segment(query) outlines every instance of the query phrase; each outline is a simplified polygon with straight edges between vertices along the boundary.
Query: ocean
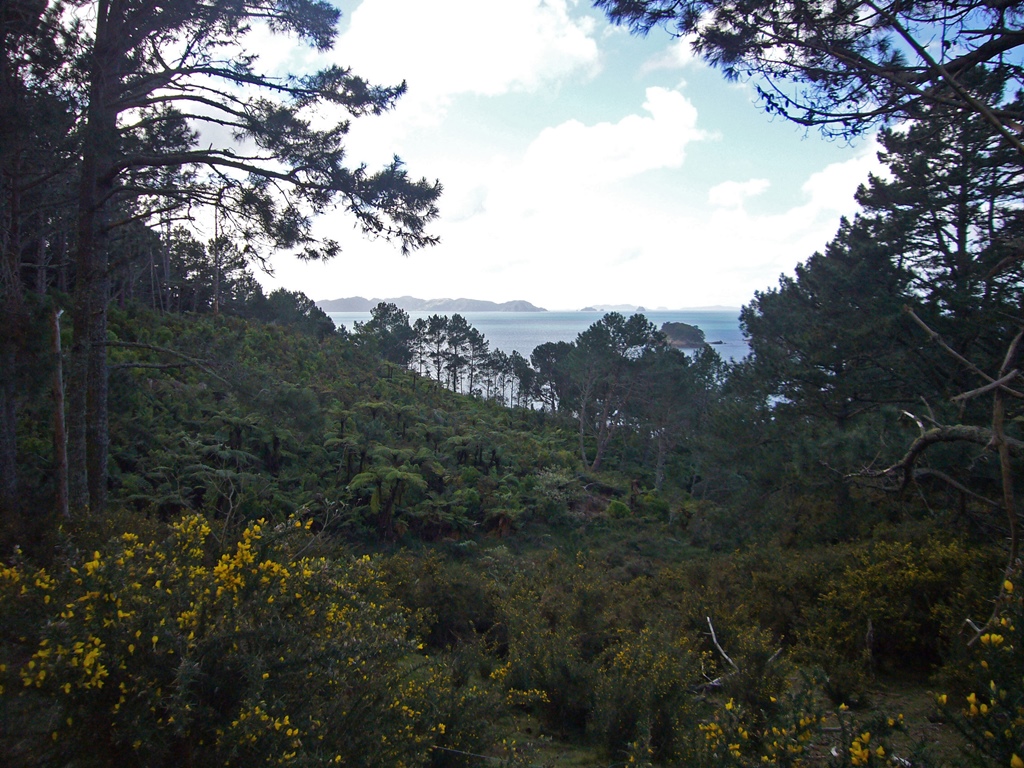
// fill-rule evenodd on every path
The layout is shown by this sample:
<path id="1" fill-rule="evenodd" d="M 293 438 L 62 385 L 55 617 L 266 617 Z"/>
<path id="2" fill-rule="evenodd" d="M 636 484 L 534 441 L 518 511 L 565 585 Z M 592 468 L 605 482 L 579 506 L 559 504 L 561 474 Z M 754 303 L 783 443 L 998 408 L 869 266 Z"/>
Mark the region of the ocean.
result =
<path id="1" fill-rule="evenodd" d="M 462 312 L 463 317 L 486 337 L 492 350 L 499 349 L 508 354 L 516 350 L 528 360 L 533 350 L 544 342 L 574 341 L 577 335 L 602 317 L 604 312 L 559 311 L 539 312 Z M 740 331 L 738 310 L 680 310 L 676 311 L 646 311 L 642 313 L 659 328 L 666 322 L 682 322 L 697 326 L 704 331 L 706 340 L 712 344 L 723 360 L 740 360 L 749 353 L 749 348 Z M 327 313 L 337 325 L 352 330 L 354 321 L 364 322 L 370 319 L 369 312 L 331 312 Z M 455 314 L 448 312 L 411 311 L 410 322 L 434 314 Z"/>

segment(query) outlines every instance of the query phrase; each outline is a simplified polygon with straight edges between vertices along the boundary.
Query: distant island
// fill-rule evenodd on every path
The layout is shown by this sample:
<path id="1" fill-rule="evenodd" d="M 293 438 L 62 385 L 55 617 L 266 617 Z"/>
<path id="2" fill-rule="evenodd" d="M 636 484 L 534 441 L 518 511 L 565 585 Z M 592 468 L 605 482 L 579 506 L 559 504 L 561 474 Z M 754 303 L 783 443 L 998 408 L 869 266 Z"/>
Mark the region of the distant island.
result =
<path id="1" fill-rule="evenodd" d="M 604 312 L 617 312 L 624 313 L 642 312 L 646 311 L 642 306 L 627 304 L 598 304 L 596 305 L 589 305 L 579 310 L 581 312 L 593 312 L 597 311 Z"/>
<path id="2" fill-rule="evenodd" d="M 626 304 L 597 304 L 586 306 L 576 311 L 583 312 L 617 312 L 624 313 L 665 312 L 712 312 L 735 311 L 738 315 L 740 311 L 739 307 L 720 305 L 669 308 L 664 306 L 659 306 L 653 309 L 638 305 Z"/>
<path id="3" fill-rule="evenodd" d="M 381 302 L 393 304 L 406 311 L 467 312 L 500 311 L 507 312 L 546 312 L 547 310 L 521 300 L 498 303 L 489 301 L 461 298 L 421 299 L 409 296 L 385 299 L 356 297 L 317 301 L 316 305 L 325 312 L 369 312 Z"/>
<path id="4" fill-rule="evenodd" d="M 705 343 L 705 334 L 699 327 L 681 322 L 665 322 L 661 328 L 671 346 L 678 348 L 695 348 L 702 347 Z"/>

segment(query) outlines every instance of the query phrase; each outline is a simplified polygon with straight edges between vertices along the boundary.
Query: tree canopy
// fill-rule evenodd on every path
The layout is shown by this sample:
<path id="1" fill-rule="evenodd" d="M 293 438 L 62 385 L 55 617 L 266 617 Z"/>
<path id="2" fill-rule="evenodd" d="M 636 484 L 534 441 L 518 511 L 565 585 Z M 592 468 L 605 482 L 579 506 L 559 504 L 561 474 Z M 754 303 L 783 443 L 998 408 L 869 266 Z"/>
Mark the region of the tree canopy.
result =
<path id="1" fill-rule="evenodd" d="M 880 122 L 919 117 L 924 109 L 937 106 L 981 114 L 1018 150 L 1024 150 L 1017 135 L 1024 117 L 1019 105 L 1001 98 L 1002 92 L 979 92 L 974 88 L 983 72 L 1005 84 L 1010 96 L 1024 83 L 1024 61 L 1019 50 L 1024 43 L 1024 3 L 1016 1 L 946 0 L 939 2 L 904 2 L 900 0 L 844 0 L 840 2 L 776 0 L 594 0 L 614 22 L 626 24 L 641 34 L 661 25 L 692 41 L 695 51 L 730 78 L 753 78 L 765 109 L 807 126 L 817 126 L 830 135 L 852 136 L 871 132 Z"/>
<path id="2" fill-rule="evenodd" d="M 344 143 L 352 119 L 389 111 L 405 90 L 405 83 L 376 86 L 336 64 L 308 74 L 280 75 L 268 71 L 248 47 L 249 33 L 259 28 L 326 52 L 334 43 L 340 11 L 326 0 L 252 0 L 141 2 L 134 0 L 80 0 L 66 3 L 6 2 L 0 12 L 0 203 L 3 321 L 12 328 L 22 321 L 20 262 L 38 264 L 36 288 L 41 295 L 54 287 L 71 294 L 72 339 L 67 406 L 69 494 L 73 510 L 102 509 L 106 501 L 108 440 L 107 309 L 119 264 L 134 251 L 148 251 L 154 278 L 159 240 L 144 245 L 146 229 L 196 219 L 205 208 L 217 230 L 208 250 L 191 248 L 192 256 L 210 258 L 214 308 L 220 308 L 221 278 L 244 258 L 262 261 L 270 250 L 289 249 L 305 259 L 329 258 L 341 252 L 341 242 L 314 232 L 314 217 L 340 207 L 363 235 L 393 240 L 404 252 L 438 242 L 426 229 L 436 215 L 440 183 L 410 177 L 400 158 L 377 170 L 349 161 Z M 0 382 L 0 456 L 5 482 L 0 489 L 0 505 L 7 507 L 14 495 L 12 447 L 16 428 L 12 365 L 4 364 Z M 0 349 L 9 364 L 18 353 L 16 335 Z M 164 275 L 170 277 L 170 257 L 164 256 Z"/>

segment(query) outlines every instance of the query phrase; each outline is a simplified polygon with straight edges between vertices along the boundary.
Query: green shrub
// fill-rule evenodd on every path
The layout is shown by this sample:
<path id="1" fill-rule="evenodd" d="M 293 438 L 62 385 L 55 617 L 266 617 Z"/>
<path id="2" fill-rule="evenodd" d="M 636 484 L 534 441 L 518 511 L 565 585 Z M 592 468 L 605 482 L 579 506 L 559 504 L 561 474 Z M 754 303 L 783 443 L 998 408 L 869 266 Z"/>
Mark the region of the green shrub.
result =
<path id="1" fill-rule="evenodd" d="M 435 551 L 417 557 L 404 552 L 382 560 L 381 565 L 385 578 L 392 587 L 393 594 L 416 616 L 418 633 L 430 649 L 438 650 L 449 649 L 464 642 L 471 643 L 477 635 L 486 633 L 495 623 L 495 608 L 492 596 L 487 589 L 487 583 L 473 567 L 444 561 Z"/>
<path id="2" fill-rule="evenodd" d="M 608 504 L 606 511 L 609 517 L 620 519 L 632 517 L 632 512 L 627 504 L 621 501 L 612 499 Z"/>
<path id="3" fill-rule="evenodd" d="M 671 506 L 668 500 L 658 494 L 653 492 L 648 492 L 639 497 L 637 505 L 637 510 L 640 515 L 654 518 L 660 520 L 668 520 L 670 516 L 670 512 Z"/>

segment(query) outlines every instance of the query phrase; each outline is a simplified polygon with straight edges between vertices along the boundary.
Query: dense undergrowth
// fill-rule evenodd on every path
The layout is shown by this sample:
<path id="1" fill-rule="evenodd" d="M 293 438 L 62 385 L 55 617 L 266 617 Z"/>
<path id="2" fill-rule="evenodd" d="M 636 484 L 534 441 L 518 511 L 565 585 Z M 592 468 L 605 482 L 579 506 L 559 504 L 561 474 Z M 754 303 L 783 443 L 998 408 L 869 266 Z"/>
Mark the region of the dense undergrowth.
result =
<path id="1" fill-rule="evenodd" d="M 111 512 L 54 526 L 40 514 L 36 531 L 0 571 L 0 741 L 11 765 L 541 765 L 863 765 L 888 763 L 1018 765 L 1022 739 L 1021 658 L 1015 647 L 1022 604 L 1011 573 L 1000 590 L 1005 553 L 978 535 L 977 525 L 920 501 L 818 482 L 762 500 L 763 518 L 752 512 L 750 483 L 729 497 L 699 492 L 693 466 L 715 474 L 713 446 L 680 446 L 659 492 L 638 440 L 617 444 L 600 474 L 580 473 L 572 424 L 561 417 L 462 396 L 385 362 L 345 339 L 221 316 L 158 315 L 132 307 L 111 313 Z M 27 404 L 24 492 L 43 510 L 51 494 L 45 397 Z M 917 711 L 945 724 L 942 746 L 927 755 L 914 724 L 871 695 L 881 681 L 917 691 Z M 996 610 L 994 626 L 971 645 L 966 619 L 984 620 Z"/>

